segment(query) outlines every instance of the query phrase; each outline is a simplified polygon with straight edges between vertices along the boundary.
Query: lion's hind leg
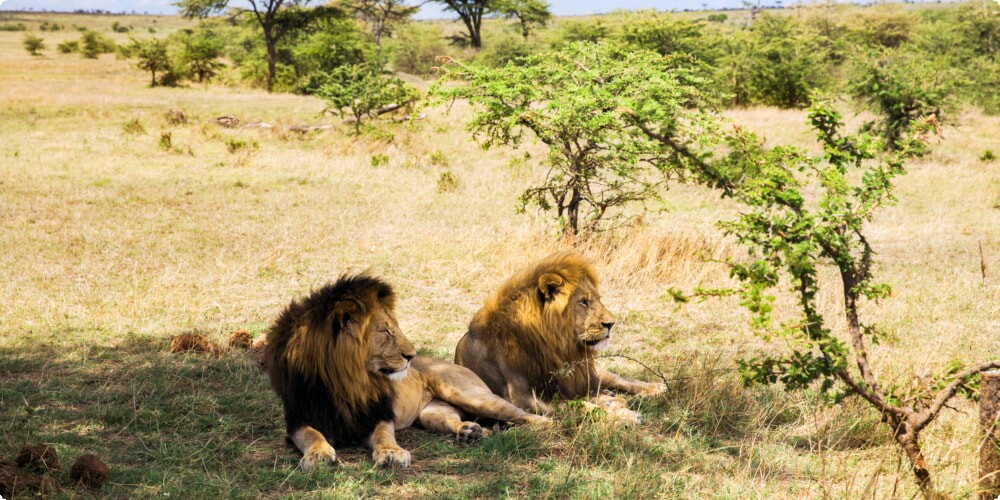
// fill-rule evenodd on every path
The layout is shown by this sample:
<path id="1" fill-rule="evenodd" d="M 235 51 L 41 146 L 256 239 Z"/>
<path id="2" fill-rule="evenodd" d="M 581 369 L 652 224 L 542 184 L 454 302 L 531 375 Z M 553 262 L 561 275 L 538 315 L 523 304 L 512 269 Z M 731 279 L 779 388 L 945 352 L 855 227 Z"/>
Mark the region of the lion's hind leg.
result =
<path id="1" fill-rule="evenodd" d="M 463 415 L 461 411 L 445 402 L 434 399 L 421 410 L 419 417 L 419 422 L 425 429 L 436 432 L 454 435 L 460 444 L 465 444 L 473 442 L 483 437 L 484 432 L 481 426 L 473 422 L 463 421 Z"/>
<path id="2" fill-rule="evenodd" d="M 487 385 L 473 372 L 465 367 L 429 358 L 417 357 L 414 362 L 419 364 L 420 369 L 435 399 L 446 403 L 476 417 L 485 417 L 517 424 L 536 424 L 547 425 L 550 421 L 545 417 L 528 413 L 505 399 L 493 393 Z"/>
<path id="3" fill-rule="evenodd" d="M 315 429 L 309 426 L 303 426 L 298 429 L 292 434 L 291 438 L 296 447 L 304 454 L 299 463 L 301 470 L 308 472 L 314 468 L 317 464 L 327 462 L 325 463 L 336 464 L 337 459 L 335 450 L 321 433 Z"/>

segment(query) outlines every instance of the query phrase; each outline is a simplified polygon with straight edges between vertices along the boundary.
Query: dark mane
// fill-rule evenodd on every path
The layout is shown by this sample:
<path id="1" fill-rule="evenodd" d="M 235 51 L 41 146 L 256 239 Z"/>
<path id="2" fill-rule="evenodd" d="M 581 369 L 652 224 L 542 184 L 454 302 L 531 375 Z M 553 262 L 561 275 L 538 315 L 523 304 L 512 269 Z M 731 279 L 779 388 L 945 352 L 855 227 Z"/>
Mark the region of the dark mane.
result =
<path id="1" fill-rule="evenodd" d="M 293 300 L 279 316 L 269 331 L 264 353 L 264 364 L 274 389 L 283 403 L 287 430 L 290 434 L 303 425 L 310 425 L 325 435 L 329 440 L 342 444 L 357 443 L 370 434 L 378 420 L 392 420 L 391 389 L 387 381 L 369 376 L 366 367 L 369 340 L 367 332 L 357 330 L 357 325 L 366 325 L 373 312 L 380 308 L 392 311 L 395 301 L 393 290 L 385 281 L 366 274 L 342 275 L 337 281 L 317 289 L 301 300 Z M 350 309 L 353 321 L 348 324 L 337 319 L 344 309 Z"/>

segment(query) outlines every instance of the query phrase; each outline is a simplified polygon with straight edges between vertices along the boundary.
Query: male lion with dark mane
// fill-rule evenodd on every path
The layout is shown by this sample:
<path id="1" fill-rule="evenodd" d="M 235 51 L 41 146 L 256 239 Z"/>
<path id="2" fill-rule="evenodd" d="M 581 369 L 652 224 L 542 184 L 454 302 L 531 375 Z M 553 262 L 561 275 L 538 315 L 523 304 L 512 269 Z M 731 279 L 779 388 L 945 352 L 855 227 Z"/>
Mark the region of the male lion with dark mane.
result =
<path id="1" fill-rule="evenodd" d="M 366 275 L 346 276 L 315 291 L 300 301 L 293 301 L 283 312 L 269 331 L 263 356 L 266 373 L 283 404 L 287 432 L 290 439 L 303 454 L 299 467 L 308 471 L 321 462 L 336 463 L 336 453 L 331 443 L 347 445 L 364 443 L 372 449 L 375 464 L 408 467 L 411 461 L 410 453 L 397 445 L 394 432 L 417 422 L 429 430 L 455 435 L 461 443 L 480 438 L 484 432 L 478 424 L 464 420 L 465 413 L 516 423 L 546 423 L 548 418 L 530 414 L 497 396 L 470 370 L 447 362 L 416 355 L 415 349 L 401 331 L 394 314 L 395 294 L 386 282 Z"/>
<path id="2" fill-rule="evenodd" d="M 611 329 L 617 319 L 602 304 L 598 290 L 598 277 L 591 263 L 577 253 L 567 252 L 551 255 L 509 278 L 474 316 L 467 331 L 456 347 L 455 363 L 469 368 L 483 379 L 490 389 L 522 409 L 544 413 L 550 412 L 553 398 L 564 400 L 587 398 L 589 403 L 603 406 L 614 419 L 628 423 L 638 422 L 638 414 L 626 409 L 623 401 L 609 396 L 602 390 L 612 389 L 640 395 L 653 395 L 663 391 L 664 385 L 625 379 L 596 365 L 595 360 L 598 352 L 608 347 Z"/>

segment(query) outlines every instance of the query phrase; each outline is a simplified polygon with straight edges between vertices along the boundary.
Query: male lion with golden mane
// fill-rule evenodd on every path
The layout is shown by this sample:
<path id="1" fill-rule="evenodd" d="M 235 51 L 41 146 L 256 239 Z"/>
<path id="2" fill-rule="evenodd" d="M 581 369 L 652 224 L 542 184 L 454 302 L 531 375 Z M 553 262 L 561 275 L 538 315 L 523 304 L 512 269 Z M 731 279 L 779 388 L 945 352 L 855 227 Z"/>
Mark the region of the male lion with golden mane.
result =
<path id="1" fill-rule="evenodd" d="M 467 369 L 447 362 L 416 355 L 415 349 L 401 331 L 394 314 L 394 292 L 384 281 L 363 274 L 342 277 L 288 306 L 270 329 L 263 355 L 265 369 L 283 405 L 287 432 L 290 439 L 303 454 L 299 467 L 308 471 L 321 462 L 336 463 L 336 452 L 332 445 L 367 444 L 373 451 L 373 458 L 377 465 L 409 467 L 411 460 L 410 453 L 397 445 L 394 432 L 417 422 L 429 430 L 455 435 L 462 443 L 482 437 L 483 431 L 478 424 L 464 420 L 465 413 L 518 423 L 545 423 L 549 419 L 527 413 L 494 394 L 476 375 Z"/>
<path id="2" fill-rule="evenodd" d="M 627 410 L 622 400 L 610 397 L 602 390 L 612 389 L 640 395 L 653 395 L 663 391 L 664 385 L 625 379 L 594 364 L 597 353 L 608 347 L 611 329 L 617 318 L 603 306 L 598 289 L 598 277 L 591 263 L 576 252 L 556 253 L 517 273 L 505 282 L 475 315 L 456 349 L 455 363 L 469 368 L 483 379 L 490 389 L 522 409 L 544 413 L 551 411 L 551 401 L 555 398 L 566 400 L 585 398 L 608 409 L 611 416 L 626 423 L 638 422 L 638 414 Z"/>

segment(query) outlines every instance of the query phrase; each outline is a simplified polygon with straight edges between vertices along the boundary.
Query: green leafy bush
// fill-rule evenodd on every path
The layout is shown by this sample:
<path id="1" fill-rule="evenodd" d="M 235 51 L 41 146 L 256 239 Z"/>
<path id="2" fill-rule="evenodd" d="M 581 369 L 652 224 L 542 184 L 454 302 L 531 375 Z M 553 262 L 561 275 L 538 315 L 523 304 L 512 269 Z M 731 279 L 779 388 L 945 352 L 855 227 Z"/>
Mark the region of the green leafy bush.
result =
<path id="1" fill-rule="evenodd" d="M 455 50 L 446 43 L 443 33 L 438 26 L 430 24 L 418 24 L 414 23 L 405 26 L 399 31 L 396 37 L 386 44 L 391 51 L 390 61 L 392 66 L 395 70 L 416 75 L 427 76 L 435 74 L 433 69 L 441 65 L 438 59 L 443 56 L 455 56 Z"/>
<path id="2" fill-rule="evenodd" d="M 170 86 L 176 83 L 177 76 L 171 74 L 173 68 L 168 53 L 168 44 L 166 40 L 153 38 L 144 40 L 132 39 L 130 44 L 123 49 L 122 53 L 137 59 L 136 64 L 138 68 L 151 73 L 151 86 L 162 85 Z M 157 73 L 161 75 L 157 79 Z"/>
<path id="3" fill-rule="evenodd" d="M 511 63 L 516 64 L 520 64 L 529 56 L 537 51 L 537 45 L 525 42 L 523 39 L 507 36 L 502 38 L 491 40 L 486 46 L 478 55 L 477 62 L 493 67 L 501 67 Z"/>
<path id="4" fill-rule="evenodd" d="M 79 52 L 80 50 L 80 45 L 79 40 L 69 40 L 62 42 L 57 45 L 57 50 L 61 53 L 65 54 Z"/>
<path id="5" fill-rule="evenodd" d="M 23 40 L 23 45 L 26 51 L 33 56 L 37 56 L 41 55 L 40 52 L 46 48 L 43 38 L 28 33 Z"/>
<path id="6" fill-rule="evenodd" d="M 628 44 L 638 48 L 653 51 L 663 55 L 680 54 L 686 56 L 691 56 L 703 62 L 711 63 L 715 60 L 714 45 L 705 38 L 703 24 L 680 19 L 671 15 L 652 12 L 640 12 L 629 15 L 623 28 L 622 39 Z"/>
<path id="7" fill-rule="evenodd" d="M 381 65 L 374 63 L 344 65 L 330 72 L 326 78 L 327 82 L 317 90 L 316 95 L 327 101 L 327 110 L 339 113 L 343 117 L 350 113 L 356 135 L 361 133 L 362 123 L 377 116 L 382 109 L 390 105 L 403 105 L 418 98 L 417 92 L 400 79 L 384 74 Z"/>
<path id="8" fill-rule="evenodd" d="M 367 59 L 366 55 L 372 45 L 365 41 L 353 20 L 335 20 L 330 31 L 318 31 L 296 41 L 289 51 L 291 65 L 295 68 L 298 79 L 297 91 L 312 94 L 326 82 L 327 75 L 338 67 L 349 64 L 359 64 Z"/>
<path id="9" fill-rule="evenodd" d="M 866 128 L 882 138 L 887 149 L 896 149 L 907 131 L 917 122 L 933 116 L 940 121 L 942 112 L 955 89 L 957 74 L 946 60 L 932 59 L 925 54 L 899 50 L 893 50 L 861 57 L 854 63 L 848 85 L 849 93 L 860 102 L 872 108 L 878 115 L 877 119 L 867 124 Z"/>
<path id="10" fill-rule="evenodd" d="M 825 58 L 815 37 L 804 31 L 793 19 L 772 15 L 764 15 L 755 20 L 748 47 L 747 75 L 749 79 L 749 91 L 752 102 L 786 108 L 796 108 L 808 106 L 810 94 L 816 89 L 821 89 L 826 86 L 828 71 L 823 63 Z"/>
<path id="11" fill-rule="evenodd" d="M 95 59 L 102 54 L 111 53 L 116 50 L 116 45 L 114 41 L 95 31 L 88 30 L 83 32 L 80 42 L 80 52 L 84 58 Z"/>
<path id="12" fill-rule="evenodd" d="M 205 82 L 211 80 L 226 65 L 219 60 L 223 56 L 224 42 L 220 35 L 213 30 L 203 27 L 197 30 L 183 31 L 177 36 L 170 39 L 177 41 L 177 49 L 175 65 L 178 71 L 197 82 Z"/>
<path id="13" fill-rule="evenodd" d="M 857 25 L 853 30 L 853 36 L 859 43 L 871 47 L 894 48 L 898 47 L 910 40 L 915 28 L 915 20 L 909 14 L 892 9 L 870 13 L 857 17 Z"/>
<path id="14" fill-rule="evenodd" d="M 596 42 L 610 38 L 613 32 L 611 28 L 599 19 L 595 21 L 567 21 L 559 23 L 554 29 L 549 32 L 547 38 L 549 45 L 555 48 L 558 48 L 574 42 Z"/>

